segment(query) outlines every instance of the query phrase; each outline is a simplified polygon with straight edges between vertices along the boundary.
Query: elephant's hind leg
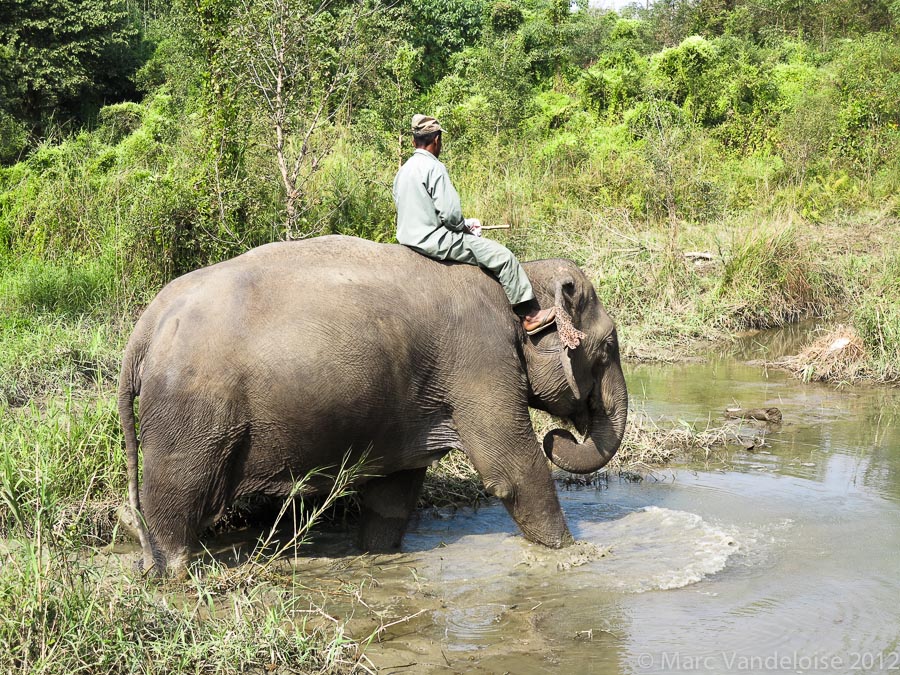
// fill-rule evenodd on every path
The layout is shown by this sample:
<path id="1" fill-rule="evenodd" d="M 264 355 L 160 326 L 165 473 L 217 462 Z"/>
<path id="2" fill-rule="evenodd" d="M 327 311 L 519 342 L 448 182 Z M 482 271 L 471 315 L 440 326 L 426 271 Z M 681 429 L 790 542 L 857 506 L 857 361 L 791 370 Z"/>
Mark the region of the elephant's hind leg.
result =
<path id="1" fill-rule="evenodd" d="M 362 511 L 358 542 L 359 547 L 363 550 L 373 552 L 387 552 L 399 549 L 408 524 L 409 518 L 416 505 L 427 469 L 421 468 L 396 472 L 387 476 L 371 480 L 360 487 Z"/>
<path id="2" fill-rule="evenodd" d="M 203 504 L 196 491 L 202 490 L 206 481 L 194 472 L 179 469 L 175 463 L 154 462 L 145 464 L 141 502 L 143 515 L 146 521 L 155 572 L 159 576 L 183 574 L 192 554 L 200 546 L 198 537 L 202 516 Z"/>
<path id="3" fill-rule="evenodd" d="M 145 445 L 143 482 L 141 500 L 142 510 L 147 526 L 156 574 L 162 575 L 178 575 L 184 572 L 191 557 L 200 548 L 199 533 L 217 517 L 231 501 L 246 454 L 246 437 L 240 434 L 212 441 L 200 439 L 200 434 L 191 434 L 163 444 L 161 453 L 156 442 Z"/>

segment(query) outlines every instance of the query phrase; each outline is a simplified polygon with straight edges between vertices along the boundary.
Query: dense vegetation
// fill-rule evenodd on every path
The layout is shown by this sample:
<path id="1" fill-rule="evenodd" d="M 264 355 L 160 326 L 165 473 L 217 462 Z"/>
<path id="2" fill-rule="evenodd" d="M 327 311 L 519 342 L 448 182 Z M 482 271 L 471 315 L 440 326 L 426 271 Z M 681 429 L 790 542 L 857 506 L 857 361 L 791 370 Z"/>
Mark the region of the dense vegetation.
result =
<path id="1" fill-rule="evenodd" d="M 897 255 L 900 182 L 900 3 L 892 0 L 803 3 L 778 0 L 663 0 L 610 13 L 564 0 L 330 0 L 178 0 L 174 3 L 77 0 L 0 0 L 0 533 L 20 540 L 0 565 L 0 667 L 11 672 L 160 672 L 307 662 L 297 668 L 339 668 L 351 650 L 339 629 L 313 635 L 297 620 L 287 592 L 265 610 L 253 588 L 209 573 L 177 608 L 117 577 L 114 583 L 72 552 L 86 542 L 107 541 L 125 480 L 113 390 L 121 348 L 141 307 L 172 277 L 275 239 L 341 232 L 391 242 L 394 214 L 389 185 L 410 148 L 406 130 L 413 112 L 433 113 L 446 128 L 445 156 L 468 214 L 513 228 L 496 236 L 523 257 L 566 256 L 585 266 L 615 319 L 628 357 L 651 357 L 742 329 L 775 326 L 812 314 L 834 318 L 854 349 L 852 363 L 832 358 L 826 370 L 813 360 L 797 368 L 805 378 L 899 380 L 900 371 L 900 259 Z M 215 612 L 215 588 L 237 586 L 231 612 Z M 197 627 L 194 618 L 201 605 L 212 619 Z"/>

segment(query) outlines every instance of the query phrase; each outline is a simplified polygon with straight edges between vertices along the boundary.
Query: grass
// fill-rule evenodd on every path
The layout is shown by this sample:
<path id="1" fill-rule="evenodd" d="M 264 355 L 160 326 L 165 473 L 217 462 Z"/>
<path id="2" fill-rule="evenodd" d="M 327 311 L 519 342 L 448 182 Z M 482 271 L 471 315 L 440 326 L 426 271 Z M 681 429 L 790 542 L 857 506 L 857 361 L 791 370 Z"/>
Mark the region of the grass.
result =
<path id="1" fill-rule="evenodd" d="M 735 241 L 725 258 L 721 276 L 712 295 L 712 302 L 709 311 L 715 323 L 730 329 L 763 328 L 777 327 L 810 315 L 820 314 L 841 297 L 837 280 L 815 257 L 815 253 L 794 228 L 788 226 L 774 229 L 763 228 L 747 235 L 744 239 Z"/>
<path id="2" fill-rule="evenodd" d="M 87 316 L 68 317 L 46 314 L 13 314 L 0 316 L 0 401 L 17 407 L 50 395 L 59 395 L 68 389 L 93 393 L 98 386 L 107 385 L 117 380 L 121 353 L 126 336 L 120 319 L 104 319 Z"/>
<path id="3" fill-rule="evenodd" d="M 864 285 L 852 302 L 851 321 L 865 348 L 865 356 L 868 374 L 871 379 L 884 382 L 900 382 L 900 305 L 897 300 L 900 296 L 900 255 L 895 250 L 891 250 L 890 254 L 878 261 L 876 271 L 870 283 Z"/>
<path id="4" fill-rule="evenodd" d="M 215 568 L 207 568 L 204 574 L 176 587 L 155 586 L 115 568 L 115 561 L 86 558 L 58 542 L 40 549 L 27 544 L 14 553 L 3 554 L 0 566 L 0 671 L 7 673 L 161 673 L 188 672 L 245 673 L 249 672 L 308 673 L 332 673 L 358 671 L 365 662 L 358 642 L 346 636 L 341 626 L 319 620 L 298 585 L 249 585 L 219 593 Z"/>
<path id="5" fill-rule="evenodd" d="M 54 531 L 60 530 L 82 541 L 108 541 L 112 507 L 124 492 L 125 478 L 122 470 L 125 460 L 114 396 L 109 389 L 94 397 L 81 397 L 70 391 L 65 397 L 45 399 L 41 406 L 35 400 L 20 408 L 11 408 L 0 403 L 0 506 L 0 535 L 34 536 L 37 522 Z"/>

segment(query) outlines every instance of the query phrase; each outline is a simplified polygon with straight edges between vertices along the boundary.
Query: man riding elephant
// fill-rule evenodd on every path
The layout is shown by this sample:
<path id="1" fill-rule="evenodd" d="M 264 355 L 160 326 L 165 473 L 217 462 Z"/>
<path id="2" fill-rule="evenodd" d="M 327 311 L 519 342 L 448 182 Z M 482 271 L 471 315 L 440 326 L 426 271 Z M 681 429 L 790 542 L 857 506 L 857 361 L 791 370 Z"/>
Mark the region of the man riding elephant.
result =
<path id="1" fill-rule="evenodd" d="M 551 325 L 555 318 L 555 308 L 540 309 L 526 273 L 512 252 L 501 244 L 481 237 L 481 223 L 476 219 L 463 217 L 459 195 L 452 184 L 446 166 L 438 160 L 442 146 L 442 128 L 436 119 L 418 113 L 412 117 L 412 134 L 415 151 L 397 173 L 393 186 L 393 195 L 397 210 L 397 241 L 431 258 L 477 265 L 488 270 L 498 279 L 515 311 L 521 318 L 526 333 L 534 334 Z"/>

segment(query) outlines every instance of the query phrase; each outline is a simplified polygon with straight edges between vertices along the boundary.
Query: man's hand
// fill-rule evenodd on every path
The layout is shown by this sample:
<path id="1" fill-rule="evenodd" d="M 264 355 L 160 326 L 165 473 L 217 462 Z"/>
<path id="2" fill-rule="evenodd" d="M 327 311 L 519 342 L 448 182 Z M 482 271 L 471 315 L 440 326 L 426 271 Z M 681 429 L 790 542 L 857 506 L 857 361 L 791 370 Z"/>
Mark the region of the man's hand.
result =
<path id="1" fill-rule="evenodd" d="M 464 222 L 467 232 L 477 237 L 482 237 L 482 225 L 479 219 L 475 218 L 466 218 Z"/>

